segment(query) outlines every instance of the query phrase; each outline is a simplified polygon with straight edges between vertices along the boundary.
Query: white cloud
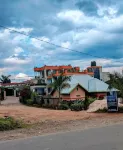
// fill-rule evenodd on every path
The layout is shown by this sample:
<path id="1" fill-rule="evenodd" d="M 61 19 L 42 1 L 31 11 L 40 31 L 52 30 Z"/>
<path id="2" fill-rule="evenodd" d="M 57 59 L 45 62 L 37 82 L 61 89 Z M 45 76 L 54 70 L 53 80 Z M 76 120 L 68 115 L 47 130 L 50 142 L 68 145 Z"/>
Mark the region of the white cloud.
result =
<path id="1" fill-rule="evenodd" d="M 82 19 L 84 17 L 85 17 L 84 13 L 82 11 L 76 10 L 68 10 L 60 12 L 57 14 L 58 19 L 59 18 L 65 20 L 70 20 L 75 23 L 76 23 Z"/>
<path id="2" fill-rule="evenodd" d="M 106 72 L 115 73 L 113 72 L 118 72 L 122 74 L 123 74 L 123 67 L 106 67 L 108 68 L 103 68 L 103 71 Z"/>
<path id="3" fill-rule="evenodd" d="M 61 46 L 66 48 L 70 48 L 70 44 L 71 45 L 69 41 L 65 42 L 64 41 L 61 45 Z"/>
<path id="4" fill-rule="evenodd" d="M 3 61 L 6 63 L 13 64 L 17 64 L 15 65 L 19 64 L 18 65 L 26 64 L 30 63 L 31 60 L 29 58 L 22 60 L 24 59 L 20 59 L 16 57 L 10 57 L 8 58 L 7 58 Z"/>
<path id="5" fill-rule="evenodd" d="M 38 38 L 39 40 L 38 40 L 34 38 L 32 38 L 31 37 L 30 42 L 34 47 L 38 48 L 42 48 L 46 43 L 47 42 L 51 41 L 48 39 L 50 38 L 44 37 L 40 37 Z M 39 41 L 42 40 L 44 40 L 42 41 Z M 45 41 L 44 43 L 43 41 Z"/>
<path id="6" fill-rule="evenodd" d="M 20 73 L 16 75 L 15 78 L 16 79 L 31 79 L 33 77 L 29 77 L 27 74 L 21 73 Z"/>
<path id="7" fill-rule="evenodd" d="M 15 49 L 15 53 L 18 54 L 22 53 L 23 52 L 25 51 L 20 47 L 16 47 Z"/>

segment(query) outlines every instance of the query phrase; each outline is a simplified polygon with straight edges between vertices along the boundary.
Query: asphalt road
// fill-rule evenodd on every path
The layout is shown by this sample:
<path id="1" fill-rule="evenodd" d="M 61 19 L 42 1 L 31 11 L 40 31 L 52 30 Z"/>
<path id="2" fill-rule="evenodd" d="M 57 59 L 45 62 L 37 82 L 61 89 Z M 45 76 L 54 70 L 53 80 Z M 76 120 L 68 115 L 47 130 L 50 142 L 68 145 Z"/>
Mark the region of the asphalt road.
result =
<path id="1" fill-rule="evenodd" d="M 123 150 L 123 125 L 117 125 L 113 126 L 100 128 L 91 129 L 83 131 L 78 131 L 63 133 L 54 134 L 50 135 L 36 137 L 25 139 L 10 141 L 1 141 L 0 144 L 0 150 Z"/>

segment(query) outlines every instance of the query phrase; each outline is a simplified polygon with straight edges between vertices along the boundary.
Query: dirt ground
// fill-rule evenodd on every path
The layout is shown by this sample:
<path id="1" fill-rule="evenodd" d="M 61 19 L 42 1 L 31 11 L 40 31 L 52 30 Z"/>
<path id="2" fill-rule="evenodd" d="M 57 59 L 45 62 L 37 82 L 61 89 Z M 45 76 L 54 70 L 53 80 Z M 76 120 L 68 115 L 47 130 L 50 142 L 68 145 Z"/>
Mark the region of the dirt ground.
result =
<path id="1" fill-rule="evenodd" d="M 68 110 L 63 111 L 61 110 L 54 110 L 38 108 L 25 106 L 20 104 L 12 104 L 8 103 L 10 104 L 1 105 L 0 108 L 0 117 L 9 116 L 11 116 L 18 119 L 22 119 L 25 123 L 31 124 L 31 127 L 23 129 L 19 129 L 11 131 L 0 132 L 0 140 L 7 140 L 19 138 L 26 138 L 31 136 L 35 136 L 39 135 L 52 133 L 69 131 L 74 130 L 81 130 L 96 127 L 105 126 L 115 124 L 123 124 L 123 114 L 113 113 L 95 113 L 83 111 L 77 112 L 72 111 Z"/>
<path id="2" fill-rule="evenodd" d="M 64 110 L 66 111 L 60 110 L 55 110 L 39 108 L 25 106 L 20 104 L 21 105 L 6 105 L 0 106 L 0 117 L 9 116 L 11 116 L 18 119 L 22 119 L 24 121 L 28 123 L 34 123 L 47 120 L 56 121 L 62 121 L 77 120 L 95 118 L 99 117 L 99 118 L 108 116 L 106 115 L 108 114 L 103 114 L 89 113 L 85 111 L 75 112 L 76 111 Z"/>

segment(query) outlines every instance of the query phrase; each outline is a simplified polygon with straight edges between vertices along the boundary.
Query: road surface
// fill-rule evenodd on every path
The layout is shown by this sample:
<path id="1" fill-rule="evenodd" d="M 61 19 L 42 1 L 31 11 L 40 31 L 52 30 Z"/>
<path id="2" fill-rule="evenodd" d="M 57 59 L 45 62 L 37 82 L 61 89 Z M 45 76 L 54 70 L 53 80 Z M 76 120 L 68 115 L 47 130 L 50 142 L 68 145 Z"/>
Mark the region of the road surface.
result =
<path id="1" fill-rule="evenodd" d="M 91 129 L 83 131 L 78 131 L 62 133 L 55 134 L 43 136 L 35 137 L 27 139 L 24 139 L 12 141 L 1 141 L 0 144 L 0 150 L 123 150 L 123 125 L 117 125 L 113 126 L 100 128 Z"/>

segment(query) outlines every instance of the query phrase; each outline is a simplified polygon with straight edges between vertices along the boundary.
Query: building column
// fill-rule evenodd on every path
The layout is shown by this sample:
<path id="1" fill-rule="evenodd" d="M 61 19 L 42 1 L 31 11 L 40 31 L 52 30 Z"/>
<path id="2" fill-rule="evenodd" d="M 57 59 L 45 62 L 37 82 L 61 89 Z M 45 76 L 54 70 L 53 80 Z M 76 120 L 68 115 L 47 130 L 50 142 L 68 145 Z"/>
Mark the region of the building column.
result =
<path id="1" fill-rule="evenodd" d="M 4 101 L 7 97 L 6 96 L 6 91 L 4 89 Z"/>
<path id="2" fill-rule="evenodd" d="M 16 97 L 16 90 L 14 90 L 14 97 Z"/>

